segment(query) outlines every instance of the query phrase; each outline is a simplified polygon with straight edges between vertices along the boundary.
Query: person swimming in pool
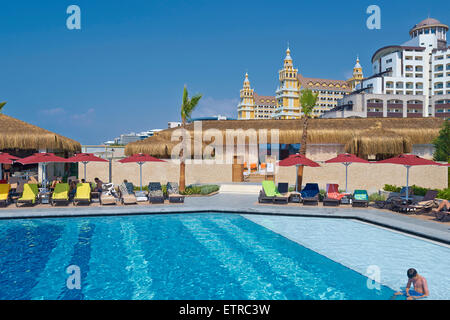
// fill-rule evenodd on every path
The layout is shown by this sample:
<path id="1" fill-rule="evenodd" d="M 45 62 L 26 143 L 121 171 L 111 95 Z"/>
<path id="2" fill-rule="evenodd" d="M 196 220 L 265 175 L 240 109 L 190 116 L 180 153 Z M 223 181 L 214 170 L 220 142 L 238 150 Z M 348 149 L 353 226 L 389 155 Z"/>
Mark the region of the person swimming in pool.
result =
<path id="1" fill-rule="evenodd" d="M 395 293 L 394 296 L 398 296 L 403 295 L 407 297 L 407 300 L 412 300 L 425 298 L 429 296 L 429 292 L 427 283 L 426 279 L 422 276 L 418 274 L 417 270 L 412 268 L 407 271 L 408 281 L 405 290 Z M 414 290 L 410 290 L 411 284 L 415 285 L 414 286 Z"/>

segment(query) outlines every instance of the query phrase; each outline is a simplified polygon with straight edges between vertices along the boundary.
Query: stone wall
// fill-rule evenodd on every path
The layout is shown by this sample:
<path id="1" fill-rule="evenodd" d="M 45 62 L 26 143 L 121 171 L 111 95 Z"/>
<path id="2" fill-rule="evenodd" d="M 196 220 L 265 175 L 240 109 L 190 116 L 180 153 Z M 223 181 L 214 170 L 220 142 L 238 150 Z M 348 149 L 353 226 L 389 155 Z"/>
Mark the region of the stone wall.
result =
<path id="1" fill-rule="evenodd" d="M 352 164 L 348 171 L 348 184 L 349 190 L 360 189 L 365 189 L 371 192 L 376 192 L 381 189 L 387 184 L 402 186 L 406 185 L 406 170 L 403 166 L 384 164 Z M 232 183 L 232 165 L 218 165 L 186 164 L 186 184 L 199 183 Z M 304 172 L 304 183 L 313 182 L 319 183 L 321 189 L 325 189 L 327 183 L 336 183 L 345 190 L 345 166 L 341 164 L 327 164 L 321 163 L 322 167 L 318 168 L 305 167 Z M 447 167 L 427 166 L 425 167 L 414 167 L 410 169 L 410 185 L 415 184 L 422 187 L 443 189 L 448 186 Z M 179 165 L 171 161 L 164 163 L 144 163 L 143 168 L 143 185 L 147 185 L 151 181 L 158 181 L 164 184 L 170 181 L 179 181 Z M 126 179 L 139 186 L 139 164 L 122 164 L 114 161 L 112 169 L 113 183 L 118 184 Z M 87 168 L 87 180 L 92 181 L 96 176 L 104 182 L 108 181 L 109 163 L 88 163 Z M 277 166 L 276 182 L 288 182 L 294 186 L 296 177 L 296 167 L 285 168 Z M 79 165 L 79 177 L 84 177 L 83 165 Z"/>

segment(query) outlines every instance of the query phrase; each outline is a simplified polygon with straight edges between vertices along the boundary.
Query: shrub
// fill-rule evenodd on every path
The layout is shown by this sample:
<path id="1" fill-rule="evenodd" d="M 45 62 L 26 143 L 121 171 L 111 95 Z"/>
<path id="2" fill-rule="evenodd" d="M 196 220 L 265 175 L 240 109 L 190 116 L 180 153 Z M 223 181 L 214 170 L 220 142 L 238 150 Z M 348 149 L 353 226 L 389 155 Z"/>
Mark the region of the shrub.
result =
<path id="1" fill-rule="evenodd" d="M 450 188 L 448 188 L 444 190 L 439 190 L 437 197 L 437 198 L 441 199 L 450 200 Z"/>
<path id="2" fill-rule="evenodd" d="M 381 201 L 385 201 L 386 199 L 387 198 L 383 195 L 381 195 L 377 193 L 375 194 L 373 194 L 369 196 L 369 201 L 372 202 Z"/>
<path id="3" fill-rule="evenodd" d="M 399 193 L 401 191 L 401 187 L 393 186 L 395 185 L 390 185 L 386 184 L 384 187 L 384 190 L 390 192 L 395 192 Z"/>
<path id="4" fill-rule="evenodd" d="M 409 187 L 412 188 L 413 192 L 414 195 L 421 196 L 425 196 L 427 192 L 429 189 L 413 185 L 413 186 Z M 450 200 L 450 188 L 446 188 L 448 189 L 440 190 L 435 190 L 439 192 L 438 193 L 437 198 L 440 199 Z M 385 185 L 384 190 L 390 192 L 400 192 L 402 188 L 394 186 L 390 185 Z"/>
<path id="5" fill-rule="evenodd" d="M 203 186 L 191 185 L 187 187 L 186 186 L 185 192 L 182 192 L 183 195 L 199 195 L 197 194 L 203 195 L 207 195 L 212 193 L 218 191 L 220 187 L 217 185 L 205 185 Z"/>

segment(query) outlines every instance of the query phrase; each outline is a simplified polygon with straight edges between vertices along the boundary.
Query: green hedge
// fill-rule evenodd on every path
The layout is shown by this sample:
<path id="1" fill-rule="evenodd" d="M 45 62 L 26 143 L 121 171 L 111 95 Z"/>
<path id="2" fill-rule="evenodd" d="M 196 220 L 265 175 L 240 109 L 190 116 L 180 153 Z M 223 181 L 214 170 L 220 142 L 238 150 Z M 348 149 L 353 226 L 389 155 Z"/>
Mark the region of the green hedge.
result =
<path id="1" fill-rule="evenodd" d="M 196 185 L 192 185 L 187 187 L 186 186 L 185 192 L 181 193 L 184 195 L 208 195 L 210 194 L 218 191 L 220 187 L 217 185 L 206 185 L 200 186 Z"/>
<path id="2" fill-rule="evenodd" d="M 409 187 L 413 190 L 414 195 L 419 196 L 425 196 L 425 195 L 429 189 L 414 185 Z M 442 199 L 450 200 L 450 188 L 446 188 L 448 189 L 441 190 L 437 190 L 438 192 L 437 198 Z M 390 192 L 397 192 L 397 193 L 401 191 L 401 187 L 399 187 L 392 185 L 385 185 L 384 190 Z"/>

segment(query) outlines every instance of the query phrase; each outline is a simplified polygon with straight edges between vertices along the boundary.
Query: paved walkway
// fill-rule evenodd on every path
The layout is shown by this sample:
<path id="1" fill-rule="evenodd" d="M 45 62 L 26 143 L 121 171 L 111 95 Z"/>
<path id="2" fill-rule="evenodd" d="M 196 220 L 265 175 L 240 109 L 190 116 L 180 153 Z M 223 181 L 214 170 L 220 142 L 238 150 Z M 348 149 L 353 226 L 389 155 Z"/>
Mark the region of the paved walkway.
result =
<path id="1" fill-rule="evenodd" d="M 0 208 L 0 219 L 23 218 L 42 218 L 111 215 L 124 215 L 174 213 L 213 212 L 256 214 L 287 215 L 309 217 L 344 218 L 349 219 L 355 219 L 430 239 L 448 244 L 450 244 L 450 225 L 415 218 L 405 215 L 401 215 L 382 210 L 372 209 L 359 209 L 343 206 L 336 208 L 314 207 L 305 207 L 301 205 L 291 205 L 287 206 L 277 205 L 261 205 L 257 203 L 257 195 L 218 194 L 210 197 L 189 197 L 185 199 L 185 204 L 172 204 L 156 205 L 142 204 L 131 206 L 83 206 L 74 207 L 70 205 L 66 207 L 38 207 L 22 208 L 18 209 L 11 205 L 7 208 Z"/>

